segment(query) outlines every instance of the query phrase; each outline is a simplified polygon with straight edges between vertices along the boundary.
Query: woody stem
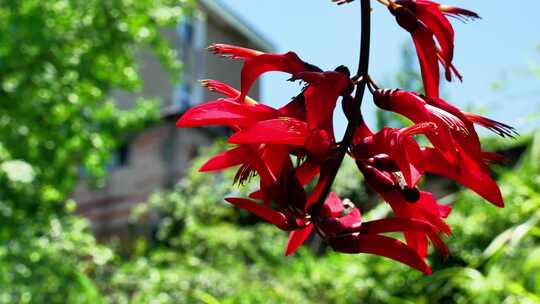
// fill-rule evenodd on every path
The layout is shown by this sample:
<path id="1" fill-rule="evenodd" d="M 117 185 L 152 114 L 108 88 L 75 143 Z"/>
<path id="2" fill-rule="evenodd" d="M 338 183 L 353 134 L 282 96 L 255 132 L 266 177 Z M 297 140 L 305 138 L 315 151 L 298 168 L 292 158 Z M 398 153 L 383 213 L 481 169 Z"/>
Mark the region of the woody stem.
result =
<path id="1" fill-rule="evenodd" d="M 311 208 L 312 213 L 317 214 L 324 203 L 330 191 L 337 174 L 345 156 L 352 142 L 356 128 L 364 121 L 361 114 L 361 105 L 367 82 L 369 78 L 368 73 L 370 48 L 371 16 L 371 5 L 370 0 L 361 0 L 361 31 L 360 54 L 357 76 L 360 80 L 356 86 L 356 92 L 353 101 L 353 108 L 352 119 L 349 120 L 343 139 L 338 148 L 338 154 L 324 187 L 318 199 Z"/>

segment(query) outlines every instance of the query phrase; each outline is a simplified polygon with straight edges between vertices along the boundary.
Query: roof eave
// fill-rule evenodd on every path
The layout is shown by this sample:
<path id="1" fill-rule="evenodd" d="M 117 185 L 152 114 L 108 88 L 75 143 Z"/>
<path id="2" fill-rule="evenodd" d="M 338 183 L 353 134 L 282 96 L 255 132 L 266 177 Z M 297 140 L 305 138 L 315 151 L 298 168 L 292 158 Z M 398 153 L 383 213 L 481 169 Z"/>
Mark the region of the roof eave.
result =
<path id="1" fill-rule="evenodd" d="M 275 46 L 267 39 L 253 29 L 253 27 L 239 17 L 234 14 L 227 8 L 223 5 L 219 3 L 215 0 L 199 0 L 199 3 L 203 5 L 207 10 L 213 14 L 217 15 L 222 21 L 236 30 L 244 36 L 254 44 L 260 50 L 264 52 L 275 52 Z"/>

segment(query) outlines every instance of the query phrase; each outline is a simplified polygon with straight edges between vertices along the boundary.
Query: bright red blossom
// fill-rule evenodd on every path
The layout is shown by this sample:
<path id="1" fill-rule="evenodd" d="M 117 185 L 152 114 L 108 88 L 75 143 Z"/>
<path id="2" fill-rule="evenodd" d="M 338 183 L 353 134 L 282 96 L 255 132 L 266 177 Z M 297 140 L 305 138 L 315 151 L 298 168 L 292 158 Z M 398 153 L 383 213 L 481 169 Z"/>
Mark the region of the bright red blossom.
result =
<path id="1" fill-rule="evenodd" d="M 424 0 L 399 0 L 395 1 L 389 1 L 388 7 L 390 11 L 395 17 L 399 25 L 411 34 L 416 48 L 421 67 L 422 76 L 424 83 L 424 88 L 427 96 L 432 97 L 439 97 L 439 72 L 438 61 L 445 68 L 445 77 L 449 82 L 452 78 L 452 74 L 455 74 L 461 81 L 462 77 L 452 63 L 454 52 L 454 31 L 446 16 L 450 16 L 460 18 L 480 18 L 476 13 L 463 9 L 441 5 L 435 2 Z"/>
<path id="2" fill-rule="evenodd" d="M 216 171 L 239 166 L 235 180 L 240 183 L 253 176 L 259 176 L 259 189 L 246 198 L 225 198 L 228 202 L 289 233 L 285 255 L 292 254 L 315 233 L 335 250 L 344 253 L 370 253 L 396 260 L 425 273 L 432 272 L 425 260 L 430 242 L 445 258 L 449 253 L 441 237 L 452 233 L 445 221 L 451 211 L 451 206 L 439 204 L 433 194 L 419 190 L 418 183 L 426 172 L 447 177 L 472 190 L 496 206 L 502 207 L 504 203 L 500 190 L 490 175 L 488 163 L 502 160 L 500 156 L 482 150 L 475 124 L 487 128 L 502 136 L 512 136 L 516 133 L 512 127 L 478 115 L 462 111 L 439 97 L 439 62 L 443 67 L 448 81 L 452 73 L 462 78 L 452 64 L 454 53 L 454 31 L 447 17 L 478 18 L 475 13 L 425 0 L 380 0 L 396 18 L 398 24 L 412 35 L 419 59 L 425 95 L 400 90 L 378 89 L 367 73 L 352 77 L 347 67 L 341 66 L 332 71 L 325 71 L 302 60 L 296 53 L 272 54 L 225 44 L 214 44 L 208 48 L 212 52 L 229 58 L 243 61 L 239 90 L 215 80 L 203 80 L 202 85 L 224 97 L 192 107 L 177 122 L 177 127 L 224 126 L 232 130 L 228 140 L 231 148 L 211 158 L 201 167 L 200 171 Z M 361 208 L 347 200 L 342 200 L 329 189 L 345 153 L 353 158 L 367 185 L 391 206 L 394 216 L 368 222 L 362 221 Z M 299 94 L 277 109 L 258 102 L 247 96 L 252 85 L 262 74 L 274 71 L 288 73 L 291 81 L 301 81 L 304 85 Z M 370 90 L 377 107 L 408 117 L 414 124 L 405 128 L 385 128 L 373 133 L 364 122 L 358 109 L 366 84 Z M 334 112 L 339 101 L 349 122 L 348 130 L 341 142 L 336 141 L 333 124 Z M 423 147 L 414 138 L 418 135 L 425 135 L 433 146 Z M 402 233 L 405 242 L 383 235 L 392 232 Z M 332 0 L 340 5 L 353 0 Z M 308 184 L 315 185 L 310 193 L 305 190 Z M 370 12 L 363 7 L 363 19 Z M 366 37 L 363 33 L 362 44 L 364 49 Z M 351 96 L 356 85 L 356 97 Z"/>

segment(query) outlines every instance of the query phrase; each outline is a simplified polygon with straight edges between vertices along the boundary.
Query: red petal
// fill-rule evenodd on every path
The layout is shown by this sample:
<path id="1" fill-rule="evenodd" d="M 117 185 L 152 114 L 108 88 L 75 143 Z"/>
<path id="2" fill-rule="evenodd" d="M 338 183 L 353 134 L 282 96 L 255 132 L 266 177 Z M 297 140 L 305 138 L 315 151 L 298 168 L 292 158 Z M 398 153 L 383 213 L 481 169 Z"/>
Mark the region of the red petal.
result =
<path id="1" fill-rule="evenodd" d="M 445 14 L 456 17 L 466 17 L 474 19 L 479 18 L 481 17 L 476 13 L 472 11 L 456 7 L 444 5 L 439 5 L 439 10 L 443 12 Z"/>
<path id="2" fill-rule="evenodd" d="M 331 148 L 334 143 L 335 145 L 335 140 L 332 135 L 328 134 L 326 130 L 321 129 L 317 129 L 312 131 L 307 138 L 304 145 L 305 149 L 312 153 L 315 158 L 320 158 L 324 159 L 329 157 L 329 153 Z"/>
<path id="3" fill-rule="evenodd" d="M 258 191 L 255 191 L 249 194 L 249 197 L 253 199 L 260 200 L 264 198 L 263 194 L 261 190 L 256 190 Z"/>
<path id="4" fill-rule="evenodd" d="M 357 145 L 361 142 L 366 138 L 373 135 L 373 133 L 366 124 L 363 119 L 360 119 L 361 123 L 360 124 L 356 129 L 353 138 L 353 142 L 352 140 L 353 145 Z"/>
<path id="5" fill-rule="evenodd" d="M 277 177 L 280 177 L 285 168 L 292 170 L 292 163 L 289 154 L 289 150 L 286 146 L 274 145 L 268 145 L 262 150 L 263 152 L 261 158 L 268 168 L 273 175 Z"/>
<path id="6" fill-rule="evenodd" d="M 273 224 L 282 229 L 287 225 L 287 219 L 285 215 L 270 208 L 262 205 L 260 205 L 256 202 L 248 199 L 242 198 L 226 198 L 225 200 L 230 203 L 234 205 L 238 208 L 246 210 L 254 214 L 260 218 L 268 222 Z"/>
<path id="7" fill-rule="evenodd" d="M 440 98 L 429 98 L 425 100 L 431 105 L 435 107 L 443 110 L 453 115 L 463 122 L 467 131 L 463 133 L 463 130 L 450 130 L 455 141 L 459 144 L 458 147 L 462 147 L 469 156 L 474 160 L 479 162 L 482 160 L 481 153 L 481 148 L 480 141 L 478 135 L 475 130 L 472 121 L 468 119 L 464 113 L 459 109 Z"/>
<path id="8" fill-rule="evenodd" d="M 280 114 L 277 110 L 262 104 L 241 104 L 234 100 L 221 98 L 217 100 L 204 103 L 191 108 L 183 114 L 176 124 L 177 127 L 193 127 L 215 125 L 238 126 L 243 126 L 252 124 L 257 121 L 276 117 Z"/>
<path id="9" fill-rule="evenodd" d="M 305 121 L 306 119 L 305 99 L 302 93 L 291 100 L 291 101 L 279 109 L 281 116 L 290 117 Z"/>
<path id="10" fill-rule="evenodd" d="M 215 54 L 218 54 L 228 58 L 237 59 L 241 59 L 246 60 L 251 59 L 264 53 L 259 51 L 227 44 L 213 44 L 208 47 L 209 51 Z"/>
<path id="11" fill-rule="evenodd" d="M 417 252 L 420 256 L 424 258 L 427 256 L 428 250 L 428 242 L 427 237 L 425 233 L 415 232 L 406 231 L 402 234 L 404 234 L 405 239 L 408 246 Z"/>
<path id="12" fill-rule="evenodd" d="M 421 191 L 419 200 L 414 203 L 408 203 L 403 197 L 399 190 L 392 190 L 384 192 L 381 192 L 376 189 L 379 194 L 383 196 L 384 200 L 390 204 L 396 216 L 402 218 L 408 218 L 425 220 L 434 226 L 440 231 L 450 234 L 451 232 L 450 227 L 441 219 L 441 215 L 437 204 L 433 196 L 429 193 Z M 427 254 L 427 239 L 424 233 L 406 231 L 404 234 L 408 244 L 417 251 L 420 255 L 425 257 Z M 371 188 L 374 185 L 369 184 Z"/>
<path id="13" fill-rule="evenodd" d="M 448 235 L 452 234 L 450 226 L 442 220 L 439 205 L 436 200 L 432 193 L 428 192 L 421 191 L 421 195 L 419 201 L 415 203 L 416 206 L 420 212 L 421 215 L 429 222 L 440 230 Z"/>
<path id="14" fill-rule="evenodd" d="M 250 127 L 237 133 L 230 137 L 228 141 L 231 143 L 240 144 L 271 144 L 290 145 L 303 146 L 307 137 L 307 123 L 291 118 L 280 118 L 278 119 L 274 119 L 262 121 L 254 124 Z"/>
<path id="15" fill-rule="evenodd" d="M 232 98 L 236 98 L 240 95 L 240 91 L 239 91 L 225 83 L 216 80 L 206 79 L 200 81 L 201 85 L 205 87 L 210 91 L 218 93 L 226 96 Z"/>
<path id="16" fill-rule="evenodd" d="M 479 115 L 464 112 L 464 115 L 473 122 L 488 129 L 502 137 L 513 137 L 518 134 L 515 129 L 511 126 L 505 124 Z"/>
<path id="17" fill-rule="evenodd" d="M 315 176 L 319 174 L 320 170 L 319 164 L 317 162 L 308 160 L 305 162 L 296 169 L 296 173 L 298 180 L 302 183 L 300 184 L 305 185 L 311 181 Z"/>
<path id="18" fill-rule="evenodd" d="M 432 31 L 436 38 L 441 49 L 441 55 L 447 69 L 449 69 L 453 59 L 454 45 L 454 31 L 449 21 L 439 10 L 437 5 L 430 4 L 424 5 L 416 5 L 416 16 Z"/>
<path id="19" fill-rule="evenodd" d="M 328 174 L 325 174 L 325 171 L 322 171 L 316 184 L 309 196 L 305 207 L 305 211 L 307 212 L 313 204 L 314 204 L 318 201 L 320 196 L 321 196 L 325 186 L 328 181 Z"/>
<path id="20" fill-rule="evenodd" d="M 354 225 L 360 225 L 361 223 L 361 213 L 359 209 L 357 208 L 353 208 L 347 215 L 343 216 L 338 219 L 340 223 L 345 229 L 349 228 Z"/>
<path id="21" fill-rule="evenodd" d="M 273 185 L 277 182 L 277 176 L 272 172 L 272 168 L 268 164 L 262 157 L 263 151 L 261 151 L 261 148 L 255 149 L 250 146 L 246 146 L 247 151 L 246 156 L 247 156 L 246 160 L 258 173 L 260 177 L 261 184 L 266 187 Z"/>
<path id="22" fill-rule="evenodd" d="M 484 150 L 481 154 L 482 156 L 482 160 L 487 164 L 491 163 L 494 164 L 502 164 L 506 161 L 506 157 L 503 155 L 499 154 L 495 152 L 484 152 Z"/>
<path id="23" fill-rule="evenodd" d="M 438 206 L 439 210 L 439 213 L 442 218 L 447 218 L 451 212 L 452 210 L 451 206 L 439 204 Z"/>
<path id="24" fill-rule="evenodd" d="M 305 241 L 309 236 L 311 233 L 313 226 L 314 225 L 310 224 L 309 225 L 303 228 L 297 229 L 290 232 L 286 250 L 285 252 L 285 256 L 288 256 L 295 252 Z"/>
<path id="25" fill-rule="evenodd" d="M 432 225 L 429 222 L 417 219 L 401 218 L 388 218 L 386 219 L 376 220 L 365 223 L 361 226 L 363 233 L 376 234 L 393 232 L 416 231 L 425 232 L 428 236 L 434 245 L 443 255 L 448 256 L 448 249 L 447 247 L 439 236 L 436 228 Z"/>
<path id="26" fill-rule="evenodd" d="M 230 98 L 237 98 L 241 95 L 240 91 L 239 91 L 232 87 L 222 82 L 215 80 L 211 80 L 200 80 L 202 86 L 206 87 L 209 91 L 221 94 L 226 96 Z M 255 105 L 259 103 L 248 96 L 245 96 L 245 103 L 249 105 Z"/>
<path id="27" fill-rule="evenodd" d="M 425 171 L 445 176 L 455 181 L 472 190 L 490 202 L 499 207 L 503 207 L 504 205 L 503 199 L 499 188 L 496 183 L 491 177 L 487 168 L 477 162 L 472 160 L 467 154 L 460 150 L 460 157 L 459 170 L 455 170 L 455 168 L 449 165 L 447 161 L 434 150 L 430 148 L 424 148 L 422 154 L 426 164 Z"/>
<path id="28" fill-rule="evenodd" d="M 239 165 L 246 162 L 247 158 L 246 151 L 243 147 L 239 147 L 223 152 L 213 157 L 206 162 L 199 170 L 199 172 L 205 172 L 222 170 L 231 167 Z"/>
<path id="29" fill-rule="evenodd" d="M 456 162 L 457 155 L 454 142 L 451 135 L 450 130 L 455 130 L 467 132 L 467 128 L 463 121 L 454 115 L 436 107 L 430 105 L 423 99 L 415 93 L 397 90 L 378 90 L 374 95 L 374 100 L 377 105 L 383 109 L 392 111 L 402 115 L 408 118 L 417 124 L 433 122 L 439 127 L 436 133 L 430 132 L 425 134 L 435 147 L 452 163 Z"/>
<path id="30" fill-rule="evenodd" d="M 241 105 L 234 101 L 229 99 L 219 99 L 217 100 L 208 102 L 191 108 L 183 114 L 176 124 L 177 127 L 193 127 L 213 125 L 240 125 L 248 123 L 253 120 L 249 115 L 249 110 L 243 105 Z"/>
<path id="31" fill-rule="evenodd" d="M 241 95 L 238 99 L 242 101 L 243 99 L 248 93 L 251 87 L 255 81 L 261 74 L 272 71 L 279 71 L 291 74 L 302 72 L 307 70 L 306 64 L 293 52 L 289 52 L 284 54 L 262 54 L 246 61 L 241 72 Z"/>
<path id="32" fill-rule="evenodd" d="M 391 176 L 388 172 L 384 172 L 372 166 L 369 166 L 357 161 L 357 166 L 361 171 L 367 183 L 371 187 L 377 192 L 382 195 L 382 193 L 386 193 L 391 190 L 395 189 L 395 184 Z"/>
<path id="33" fill-rule="evenodd" d="M 376 235 L 364 235 L 357 233 L 351 234 L 343 235 L 330 239 L 329 242 L 333 249 L 339 252 L 348 253 L 367 253 L 386 257 L 400 262 L 427 274 L 431 274 L 431 270 L 420 255 L 403 243 L 398 240 L 384 236 Z"/>
<path id="34" fill-rule="evenodd" d="M 408 186 L 414 188 L 421 177 L 422 168 L 422 162 L 411 162 L 411 159 L 419 159 L 417 155 L 421 154 L 420 146 L 409 136 L 396 133 L 393 135 L 388 137 L 387 147 L 386 152 L 398 165 Z M 394 135 L 396 140 L 391 140 L 394 139 Z M 386 151 L 380 151 L 384 153 Z"/>
<path id="35" fill-rule="evenodd" d="M 306 79 L 314 81 L 313 83 L 309 84 L 307 88 L 304 92 L 307 120 L 310 129 L 324 129 L 330 133 L 333 138 L 333 133 L 332 124 L 333 114 L 338 98 L 347 87 L 349 86 L 350 82 L 349 78 L 344 74 L 332 71 L 320 73 L 318 72 L 303 73 L 304 76 L 310 76 Z M 318 82 L 314 80 L 319 79 Z"/>
<path id="36" fill-rule="evenodd" d="M 412 34 L 420 64 L 425 93 L 429 97 L 439 97 L 439 84 L 440 80 L 436 45 L 433 39 L 433 33 L 423 25 L 420 24 Z"/>
<path id="37" fill-rule="evenodd" d="M 319 172 L 319 165 L 315 162 L 309 161 L 304 162 L 301 166 L 296 169 L 296 176 L 301 184 L 305 185 L 311 181 Z M 264 198 L 264 196 L 261 190 L 253 191 L 249 196 L 250 198 L 260 200 Z"/>
<path id="38" fill-rule="evenodd" d="M 344 207 L 341 200 L 337 195 L 335 192 L 330 192 L 321 208 L 320 215 L 322 216 L 335 218 L 341 216 L 342 212 L 344 211 Z"/>

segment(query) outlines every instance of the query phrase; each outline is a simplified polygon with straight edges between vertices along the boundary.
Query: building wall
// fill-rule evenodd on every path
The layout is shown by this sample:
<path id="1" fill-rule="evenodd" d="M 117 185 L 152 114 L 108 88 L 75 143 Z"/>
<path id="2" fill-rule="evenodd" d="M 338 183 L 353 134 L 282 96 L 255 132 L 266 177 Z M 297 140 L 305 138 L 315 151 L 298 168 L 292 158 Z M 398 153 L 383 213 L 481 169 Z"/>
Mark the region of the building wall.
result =
<path id="1" fill-rule="evenodd" d="M 158 190 L 171 187 L 182 176 L 199 147 L 209 145 L 214 141 L 216 132 L 200 129 L 177 129 L 174 123 L 184 109 L 196 103 L 217 98 L 215 94 L 199 88 L 197 80 L 203 78 L 217 79 L 238 87 L 241 62 L 220 58 L 205 51 L 209 43 L 228 43 L 257 48 L 247 38 L 236 31 L 210 12 L 203 13 L 198 18 L 196 29 L 197 41 L 189 47 L 184 46 L 181 25 L 175 29 L 166 29 L 165 34 L 178 49 L 180 58 L 185 64 L 184 75 L 179 85 L 171 83 L 169 75 L 160 65 L 158 59 L 143 51 L 141 55 L 140 73 L 145 84 L 140 95 L 121 92 L 112 92 L 121 108 L 130 108 L 137 96 L 158 97 L 162 100 L 163 120 L 159 123 L 138 134 L 134 134 L 111 169 L 105 187 L 95 188 L 82 179 L 72 196 L 78 203 L 78 212 L 89 218 L 99 239 L 107 239 L 113 236 L 127 236 L 129 232 L 129 217 L 134 207 L 140 203 L 145 202 L 151 194 Z M 258 82 L 251 92 L 252 97 L 258 98 L 259 92 Z"/>

